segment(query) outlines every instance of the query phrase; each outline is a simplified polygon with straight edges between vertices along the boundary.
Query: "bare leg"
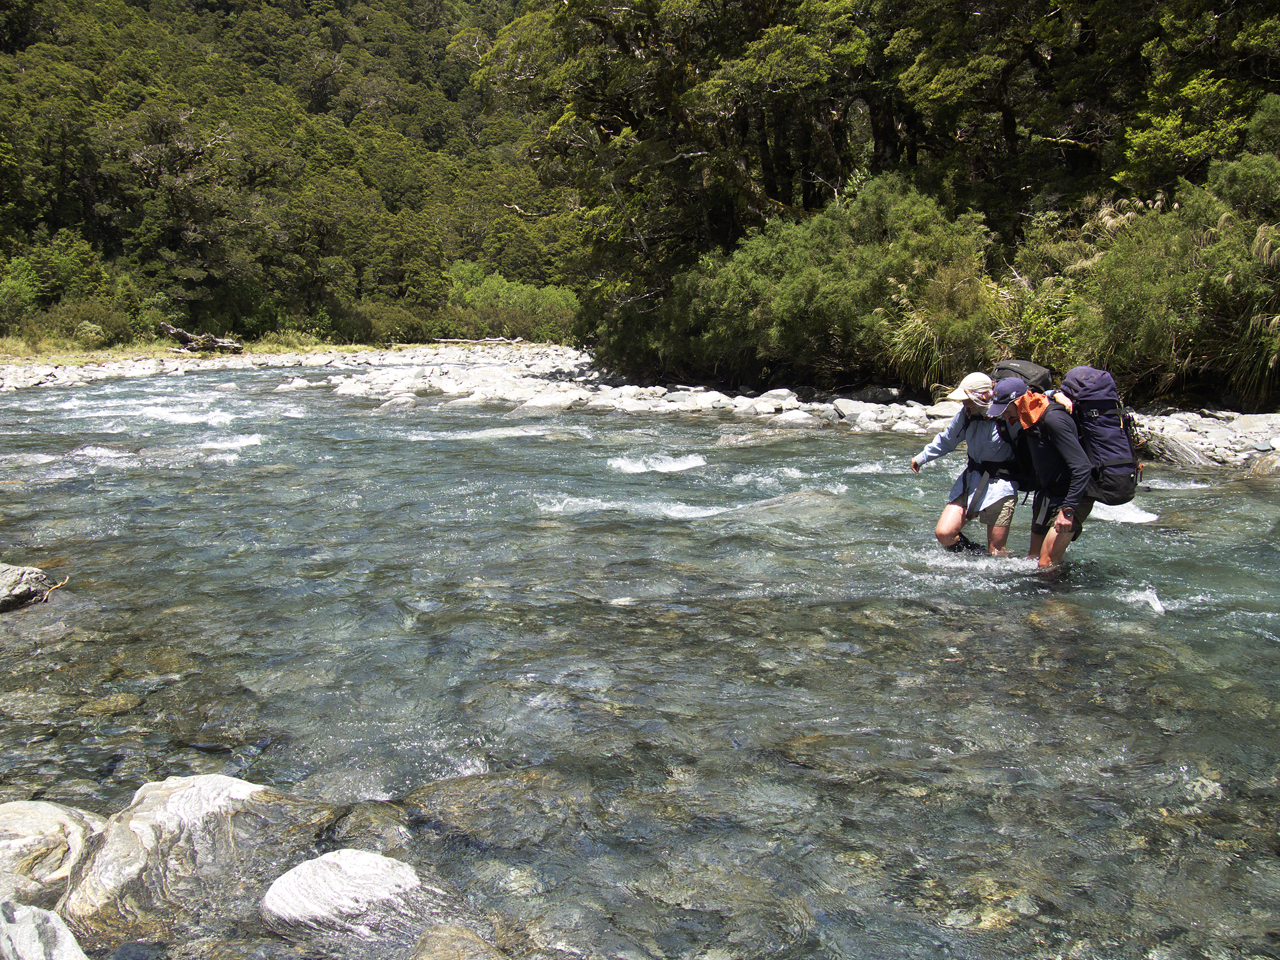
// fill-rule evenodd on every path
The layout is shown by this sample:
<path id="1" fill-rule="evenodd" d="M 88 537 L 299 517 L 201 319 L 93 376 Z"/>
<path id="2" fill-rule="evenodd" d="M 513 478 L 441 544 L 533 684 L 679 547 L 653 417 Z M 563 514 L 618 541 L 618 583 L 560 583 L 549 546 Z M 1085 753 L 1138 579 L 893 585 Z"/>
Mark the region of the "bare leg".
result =
<path id="1" fill-rule="evenodd" d="M 1042 547 L 1045 539 L 1045 535 L 1032 533 L 1029 544 L 1028 559 L 1038 560 L 1041 554 Z"/>
<path id="2" fill-rule="evenodd" d="M 1010 528 L 1007 526 L 1000 526 L 988 525 L 988 550 L 991 555 L 1005 555 Z"/>
<path id="3" fill-rule="evenodd" d="M 1056 565 L 1062 560 L 1068 546 L 1074 538 L 1074 529 L 1068 527 L 1065 531 L 1061 531 L 1055 526 L 1050 529 L 1043 539 L 1043 543 L 1038 558 L 1038 565 L 1042 568 Z"/>
<path id="4" fill-rule="evenodd" d="M 965 523 L 965 509 L 962 504 L 953 502 L 948 504 L 944 509 L 936 525 L 935 535 L 939 543 L 944 547 L 952 547 L 960 540 L 962 529 Z"/>

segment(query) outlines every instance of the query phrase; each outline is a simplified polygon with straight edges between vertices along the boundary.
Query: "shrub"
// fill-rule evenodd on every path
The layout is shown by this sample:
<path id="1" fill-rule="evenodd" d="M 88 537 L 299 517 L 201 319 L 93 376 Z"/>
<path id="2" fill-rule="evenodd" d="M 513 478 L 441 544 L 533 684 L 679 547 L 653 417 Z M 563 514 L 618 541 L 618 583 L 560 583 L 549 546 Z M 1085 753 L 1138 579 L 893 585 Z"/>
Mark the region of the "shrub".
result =
<path id="1" fill-rule="evenodd" d="M 16 258 L 9 263 L 0 279 L 0 330 L 7 334 L 21 329 L 25 321 L 36 312 L 39 293 L 38 280 L 29 262 L 24 258 Z"/>
<path id="2" fill-rule="evenodd" d="M 774 220 L 742 242 L 732 253 L 705 256 L 694 269 L 677 277 L 665 302 L 657 310 L 641 300 L 629 307 L 596 316 L 591 335 L 599 359 L 633 376 L 664 370 L 684 377 L 763 385 L 774 378 L 830 386 L 902 375 L 913 386 L 926 386 L 941 358 L 959 347 L 961 359 L 943 358 L 942 367 L 968 363 L 982 351 L 972 349 L 996 325 L 983 270 L 987 237 L 980 218 L 970 215 L 948 221 L 936 203 L 892 175 L 868 181 L 852 201 L 834 203 L 815 216 L 800 222 Z"/>
<path id="3" fill-rule="evenodd" d="M 1212 163 L 1209 173 L 1209 188 L 1218 197 L 1246 216 L 1272 219 L 1280 217 L 1280 158 L 1272 154 L 1254 154 L 1248 153 L 1233 161 Z"/>
<path id="4" fill-rule="evenodd" d="M 1280 311 L 1280 257 L 1272 256 L 1268 242 L 1269 228 L 1235 215 L 1224 203 L 1184 182 L 1179 188 L 1182 204 L 1171 210 L 1156 208 L 1120 218 L 1099 238 L 1100 256 L 1080 278 L 1079 361 L 1108 368 L 1132 391 L 1150 396 L 1177 389 L 1209 388 L 1220 394 L 1234 394 L 1249 408 L 1266 405 L 1276 393 L 1280 354 L 1274 322 Z"/>
<path id="5" fill-rule="evenodd" d="M 368 343 L 391 343 L 395 342 L 418 343 L 429 339 L 425 324 L 421 316 L 399 305 L 377 302 L 362 301 L 351 310 L 355 321 L 361 328 L 367 329 Z"/>
<path id="6" fill-rule="evenodd" d="M 989 369 L 997 359 L 993 334 L 1010 311 L 1009 296 L 980 273 L 975 264 L 958 263 L 939 268 L 931 279 L 914 296 L 902 295 L 899 302 L 900 319 L 891 325 L 886 338 L 890 365 L 904 382 L 915 387 L 929 387 L 956 382 L 970 371 Z"/>
<path id="7" fill-rule="evenodd" d="M 132 342 L 133 330 L 128 316 L 96 300 L 59 303 L 46 311 L 31 318 L 30 322 L 38 331 L 41 338 L 73 341 L 90 349 L 100 349 Z"/>
<path id="8" fill-rule="evenodd" d="M 570 289 L 558 286 L 540 286 L 510 281 L 498 274 L 486 275 L 475 263 L 457 262 L 448 270 L 452 285 L 443 319 L 456 329 L 469 331 L 463 336 L 477 338 L 492 336 L 564 343 L 570 342 L 573 324 L 579 310 L 578 298 Z"/>

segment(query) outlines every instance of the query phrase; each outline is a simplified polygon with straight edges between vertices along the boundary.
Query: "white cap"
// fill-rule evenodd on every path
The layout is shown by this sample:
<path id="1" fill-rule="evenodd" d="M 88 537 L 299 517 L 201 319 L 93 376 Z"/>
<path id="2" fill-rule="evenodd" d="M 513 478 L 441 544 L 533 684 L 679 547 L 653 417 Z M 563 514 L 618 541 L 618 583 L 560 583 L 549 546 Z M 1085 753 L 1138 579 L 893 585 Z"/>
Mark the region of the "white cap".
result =
<path id="1" fill-rule="evenodd" d="M 972 394 L 992 391 L 994 387 L 993 381 L 987 374 L 975 372 L 967 375 L 953 391 L 947 395 L 948 399 L 960 401 L 968 399 L 975 399 Z M 985 399 L 977 402 L 989 402 Z"/>

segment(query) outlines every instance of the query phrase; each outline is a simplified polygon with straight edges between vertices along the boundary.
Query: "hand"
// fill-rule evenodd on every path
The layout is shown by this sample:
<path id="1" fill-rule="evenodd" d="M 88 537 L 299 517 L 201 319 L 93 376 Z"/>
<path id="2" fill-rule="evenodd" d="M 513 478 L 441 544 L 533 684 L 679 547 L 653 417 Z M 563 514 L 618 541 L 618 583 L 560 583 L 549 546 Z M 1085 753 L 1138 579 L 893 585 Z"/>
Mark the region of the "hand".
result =
<path id="1" fill-rule="evenodd" d="M 1055 391 L 1053 399 L 1055 400 L 1066 409 L 1067 413 L 1073 413 L 1073 402 L 1071 398 L 1060 391 Z"/>
<path id="2" fill-rule="evenodd" d="M 1059 511 L 1055 520 L 1054 529 L 1060 533 L 1065 533 L 1071 531 L 1074 525 L 1074 518 L 1069 518 L 1061 511 Z"/>
<path id="3" fill-rule="evenodd" d="M 912 459 L 910 463 L 910 467 L 913 473 L 919 473 L 920 467 L 916 460 Z"/>

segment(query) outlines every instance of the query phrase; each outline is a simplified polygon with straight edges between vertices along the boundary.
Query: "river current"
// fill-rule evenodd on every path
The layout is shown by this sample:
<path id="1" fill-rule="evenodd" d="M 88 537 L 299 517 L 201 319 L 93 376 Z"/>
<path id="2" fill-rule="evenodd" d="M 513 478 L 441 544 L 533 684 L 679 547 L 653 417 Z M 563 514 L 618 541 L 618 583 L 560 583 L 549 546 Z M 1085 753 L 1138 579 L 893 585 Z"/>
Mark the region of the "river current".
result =
<path id="1" fill-rule="evenodd" d="M 1243 957 L 1280 955 L 1280 503 L 1278 482 L 1148 465 L 1139 498 L 1122 508 L 1098 508 L 1061 570 L 1041 574 L 1030 561 L 947 555 L 931 535 L 961 455 L 911 474 L 907 463 L 927 438 L 834 429 L 773 431 L 727 413 L 658 419 L 583 410 L 516 418 L 504 406 L 448 406 L 440 396 L 395 412 L 319 387 L 280 393 L 281 370 L 194 373 L 16 392 L 0 397 L 0 559 L 67 579 L 57 602 L 0 617 L 0 800 L 41 798 L 112 814 L 146 781 L 215 771 L 336 803 L 399 799 L 453 779 L 476 791 L 448 825 L 427 825 L 408 856 L 429 865 L 475 903 L 573 952 L 623 958 Z M 1010 543 L 1025 547 L 1030 506 L 1020 507 Z"/>

